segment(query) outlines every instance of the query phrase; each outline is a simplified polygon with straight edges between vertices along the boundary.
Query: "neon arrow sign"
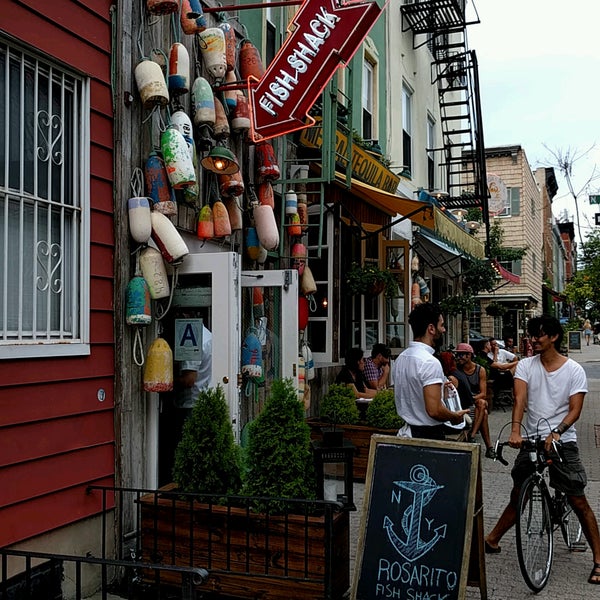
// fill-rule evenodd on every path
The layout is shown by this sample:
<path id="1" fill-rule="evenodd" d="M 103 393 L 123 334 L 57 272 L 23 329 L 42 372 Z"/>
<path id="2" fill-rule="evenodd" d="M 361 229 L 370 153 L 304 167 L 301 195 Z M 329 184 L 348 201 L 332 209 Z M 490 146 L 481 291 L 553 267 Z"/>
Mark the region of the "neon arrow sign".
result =
<path id="1" fill-rule="evenodd" d="M 347 63 L 353 56 L 383 10 L 376 2 L 338 4 L 337 0 L 305 0 L 288 28 L 288 37 L 260 80 L 249 76 L 248 87 L 251 112 L 252 136 L 254 140 L 267 139 L 311 126 L 315 121 L 307 114 L 341 63 Z"/>

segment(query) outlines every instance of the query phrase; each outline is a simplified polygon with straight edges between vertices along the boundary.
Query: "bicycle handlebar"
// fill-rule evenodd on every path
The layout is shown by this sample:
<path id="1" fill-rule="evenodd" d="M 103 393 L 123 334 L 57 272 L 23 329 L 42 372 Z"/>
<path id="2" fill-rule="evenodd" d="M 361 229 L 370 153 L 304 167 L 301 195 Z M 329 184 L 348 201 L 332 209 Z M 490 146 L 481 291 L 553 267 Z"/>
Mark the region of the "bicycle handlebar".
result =
<path id="1" fill-rule="evenodd" d="M 544 447 L 544 438 L 541 436 L 537 436 L 532 439 L 528 438 L 524 438 L 521 444 L 521 448 L 527 450 L 536 452 L 536 459 L 531 461 L 545 466 L 552 463 L 553 458 L 546 453 Z M 509 445 L 508 441 L 502 442 L 498 439 L 497 439 L 494 450 L 497 458 L 493 459 L 502 463 L 503 465 L 508 466 L 508 462 L 503 456 L 503 451 L 504 447 Z M 561 463 L 562 461 L 562 442 L 553 440 L 552 442 L 553 452 Z"/>

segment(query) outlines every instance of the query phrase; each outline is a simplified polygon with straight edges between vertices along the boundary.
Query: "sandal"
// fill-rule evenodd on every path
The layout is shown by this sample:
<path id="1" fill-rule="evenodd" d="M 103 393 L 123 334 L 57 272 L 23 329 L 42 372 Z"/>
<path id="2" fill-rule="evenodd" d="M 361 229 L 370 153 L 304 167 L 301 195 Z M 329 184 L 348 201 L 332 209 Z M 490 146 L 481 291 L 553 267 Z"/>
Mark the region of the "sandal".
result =
<path id="1" fill-rule="evenodd" d="M 588 583 L 597 585 L 600 584 L 600 563 L 594 563 L 593 569 L 592 570 L 588 579 Z"/>

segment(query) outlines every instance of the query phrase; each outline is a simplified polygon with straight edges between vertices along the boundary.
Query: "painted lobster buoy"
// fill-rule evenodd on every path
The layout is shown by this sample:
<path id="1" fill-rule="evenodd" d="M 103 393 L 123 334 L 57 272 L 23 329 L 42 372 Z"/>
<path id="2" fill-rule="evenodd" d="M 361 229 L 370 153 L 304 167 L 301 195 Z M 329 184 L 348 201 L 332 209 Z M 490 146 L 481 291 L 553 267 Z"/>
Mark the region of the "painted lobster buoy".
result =
<path id="1" fill-rule="evenodd" d="M 237 198 L 233 197 L 226 199 L 224 203 L 228 213 L 230 224 L 232 231 L 241 231 L 243 228 L 243 214 L 239 205 Z"/>
<path id="2" fill-rule="evenodd" d="M 214 233 L 215 237 L 223 237 L 231 235 L 232 231 L 228 213 L 224 203 L 220 201 L 215 201 L 212 207 L 212 213 L 214 228 Z"/>
<path id="3" fill-rule="evenodd" d="M 303 402 L 306 385 L 305 361 L 303 357 L 299 355 L 297 366 L 298 366 L 297 381 L 297 398 L 299 402 Z"/>
<path id="4" fill-rule="evenodd" d="M 244 40 L 241 45 L 239 53 L 239 69 L 241 78 L 247 80 L 249 76 L 253 76 L 258 80 L 260 80 L 265 71 L 258 49 L 254 46 L 250 40 Z"/>
<path id="5" fill-rule="evenodd" d="M 279 233 L 273 210 L 270 206 L 258 205 L 253 208 L 253 213 L 257 234 L 261 245 L 267 250 L 273 250 L 277 248 L 279 244 Z"/>
<path id="6" fill-rule="evenodd" d="M 199 215 L 197 227 L 197 237 L 202 240 L 212 239 L 215 235 L 212 211 L 211 206 L 207 204 L 201 208 Z"/>
<path id="7" fill-rule="evenodd" d="M 302 234 L 302 230 L 298 213 L 290 215 L 290 221 L 287 228 L 288 235 L 291 237 L 300 237 Z"/>
<path id="8" fill-rule="evenodd" d="M 151 303 L 149 286 L 143 276 L 135 275 L 128 284 L 126 295 L 126 324 L 134 326 L 146 326 L 150 324 L 152 320 L 151 309 Z"/>
<path id="9" fill-rule="evenodd" d="M 150 200 L 146 197 L 133 197 L 128 200 L 128 215 L 130 235 L 135 241 L 141 244 L 146 244 L 151 236 Z"/>
<path id="10" fill-rule="evenodd" d="M 316 293 L 317 287 L 311 270 L 308 265 L 305 265 L 301 277 L 300 288 L 301 292 L 304 296 L 308 296 Z"/>
<path id="11" fill-rule="evenodd" d="M 411 287 L 411 310 L 422 302 L 420 292 L 420 286 L 418 282 L 414 282 Z"/>
<path id="12" fill-rule="evenodd" d="M 151 213 L 152 229 L 152 238 L 160 251 L 165 261 L 169 263 L 176 263 L 182 260 L 190 252 L 183 239 L 173 224 L 167 217 L 160 213 L 154 211 Z"/>
<path id="13" fill-rule="evenodd" d="M 146 192 L 152 203 L 152 210 L 160 212 L 167 216 L 173 216 L 177 214 L 177 207 L 174 193 L 169 184 L 168 177 L 163 159 L 157 153 L 153 152 L 149 156 L 145 164 L 144 169 Z"/>
<path id="14" fill-rule="evenodd" d="M 207 26 L 201 5 L 200 0 L 182 0 L 182 5 L 180 21 L 183 32 L 188 35 L 192 35 L 203 31 Z"/>
<path id="15" fill-rule="evenodd" d="M 213 134 L 216 139 L 225 139 L 230 137 L 230 128 L 223 104 L 217 97 L 214 98 L 215 112 L 215 123 L 213 129 Z"/>
<path id="16" fill-rule="evenodd" d="M 302 344 L 301 352 L 305 362 L 305 373 L 306 381 L 310 381 L 315 378 L 315 374 L 314 361 L 311 349 L 307 343 Z"/>
<path id="17" fill-rule="evenodd" d="M 193 162 L 195 154 L 195 146 L 193 138 L 193 126 L 190 118 L 187 113 L 182 110 L 177 110 L 171 116 L 171 125 L 181 133 L 188 147 L 188 151 Z"/>
<path id="18" fill-rule="evenodd" d="M 237 42 L 234 28 L 228 22 L 223 22 L 217 26 L 223 31 L 225 43 L 226 69 L 229 72 L 234 70 L 236 65 L 236 48 Z"/>
<path id="19" fill-rule="evenodd" d="M 143 277 L 148 285 L 151 298 L 156 300 L 170 296 L 170 288 L 165 266 L 161 253 L 156 249 L 152 247 L 147 247 L 140 252 L 140 267 Z"/>
<path id="20" fill-rule="evenodd" d="M 197 34 L 198 44 L 206 69 L 214 79 L 219 81 L 224 80 L 227 68 L 225 37 L 223 30 L 218 27 L 208 28 Z"/>
<path id="21" fill-rule="evenodd" d="M 301 277 L 304 271 L 305 263 L 306 265 L 307 251 L 306 246 L 299 242 L 292 245 L 291 250 L 291 256 L 293 260 L 292 267 L 298 270 L 299 276 Z"/>
<path id="22" fill-rule="evenodd" d="M 232 89 L 224 91 L 225 103 L 227 107 L 231 112 L 234 109 L 237 103 L 238 90 Z M 225 80 L 227 84 L 233 85 L 236 83 L 237 79 L 235 71 L 227 71 Z"/>
<path id="23" fill-rule="evenodd" d="M 248 257 L 252 260 L 257 260 L 259 256 L 260 252 L 260 244 L 256 228 L 254 227 L 248 227 L 246 233 L 246 249 Z"/>
<path id="24" fill-rule="evenodd" d="M 169 93 L 175 95 L 181 95 L 189 92 L 190 82 L 190 65 L 189 54 L 186 48 L 183 44 L 176 42 L 171 47 L 169 55 L 169 72 L 168 81 Z"/>
<path id="25" fill-rule="evenodd" d="M 236 94 L 236 103 L 233 109 L 233 113 L 231 125 L 234 131 L 239 134 L 243 133 L 249 130 L 251 125 L 249 108 L 248 99 L 239 89 Z"/>
<path id="26" fill-rule="evenodd" d="M 302 296 L 299 296 L 298 301 L 298 327 L 299 331 L 304 331 L 308 325 L 309 315 L 309 303 L 306 297 Z"/>
<path id="27" fill-rule="evenodd" d="M 215 115 L 214 96 L 209 82 L 204 77 L 197 77 L 194 82 L 192 88 L 193 123 L 197 126 L 209 125 L 212 127 L 215 122 Z"/>
<path id="28" fill-rule="evenodd" d="M 169 181 L 173 189 L 180 189 L 196 182 L 196 175 L 192 159 L 189 152 L 188 146 L 183 136 L 176 127 L 170 126 L 161 134 L 161 148 Z"/>
<path id="29" fill-rule="evenodd" d="M 301 227 L 302 234 L 306 232 L 308 228 L 308 209 L 307 204 L 299 202 L 297 207 L 298 209 L 298 216 Z"/>
<path id="30" fill-rule="evenodd" d="M 268 140 L 255 144 L 255 153 L 257 168 L 257 173 L 261 181 L 270 181 L 279 179 L 280 175 L 280 171 L 272 144 Z"/>
<path id="31" fill-rule="evenodd" d="M 257 193 L 259 202 L 262 205 L 270 206 L 273 210 L 275 208 L 274 191 L 271 183 L 267 181 L 258 185 Z"/>
<path id="32" fill-rule="evenodd" d="M 258 287 L 253 287 L 252 310 L 254 318 L 259 318 L 264 316 L 264 300 L 262 288 Z"/>
<path id="33" fill-rule="evenodd" d="M 251 332 L 246 335 L 246 336 L 243 342 L 241 353 L 241 357 L 242 367 L 241 372 L 249 377 L 258 378 L 262 377 L 262 347 L 258 338 L 255 333 Z"/>
<path id="34" fill-rule="evenodd" d="M 167 392 L 173 390 L 173 354 L 167 342 L 162 338 L 156 338 L 149 347 L 145 364 L 143 379 L 144 390 L 148 392 Z"/>
<path id="35" fill-rule="evenodd" d="M 146 0 L 147 9 L 151 14 L 158 15 L 165 15 L 174 13 L 178 11 L 179 7 L 179 0 Z"/>
<path id="36" fill-rule="evenodd" d="M 264 247 L 260 246 L 259 248 L 259 252 L 257 260 L 257 263 L 261 265 L 265 263 L 268 257 L 268 252 Z"/>
<path id="37" fill-rule="evenodd" d="M 297 214 L 297 196 L 294 190 L 288 190 L 285 194 L 285 215 L 292 215 Z"/>
<path id="38" fill-rule="evenodd" d="M 240 196 L 244 193 L 245 188 L 241 172 L 239 172 L 229 175 L 220 174 L 217 176 L 219 184 L 219 190 L 221 195 L 225 197 Z"/>
<path id="39" fill-rule="evenodd" d="M 136 66 L 134 74 L 137 86 L 142 102 L 143 108 L 149 110 L 157 106 L 166 106 L 169 102 L 169 94 L 162 69 L 157 63 L 149 59 L 145 59 Z"/>

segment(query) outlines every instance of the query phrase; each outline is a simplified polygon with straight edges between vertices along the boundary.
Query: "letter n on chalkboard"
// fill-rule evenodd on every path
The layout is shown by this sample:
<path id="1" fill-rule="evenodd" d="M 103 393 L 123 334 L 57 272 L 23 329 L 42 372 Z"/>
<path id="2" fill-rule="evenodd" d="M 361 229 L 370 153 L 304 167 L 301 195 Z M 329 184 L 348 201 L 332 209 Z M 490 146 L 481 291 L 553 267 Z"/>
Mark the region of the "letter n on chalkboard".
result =
<path id="1" fill-rule="evenodd" d="M 474 556 L 479 564 L 479 582 L 482 598 L 487 596 L 483 550 L 483 523 L 481 511 L 481 491 L 479 446 L 464 443 L 402 438 L 374 435 L 371 442 L 362 516 L 351 600 L 373 600 L 388 598 L 414 599 L 419 598 L 458 600 L 464 599 L 468 579 L 475 511 L 477 503 L 478 528 Z"/>

